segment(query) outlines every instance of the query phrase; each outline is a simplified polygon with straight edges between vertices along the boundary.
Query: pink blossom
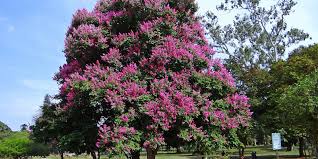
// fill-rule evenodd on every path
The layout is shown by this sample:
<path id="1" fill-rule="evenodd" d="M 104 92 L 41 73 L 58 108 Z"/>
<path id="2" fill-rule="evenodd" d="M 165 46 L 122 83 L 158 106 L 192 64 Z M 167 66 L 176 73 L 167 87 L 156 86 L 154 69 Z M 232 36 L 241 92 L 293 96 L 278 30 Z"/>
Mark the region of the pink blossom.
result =
<path id="1" fill-rule="evenodd" d="M 122 134 L 126 134 L 127 130 L 127 128 L 125 127 L 119 127 L 118 130 L 119 133 Z"/>
<path id="2" fill-rule="evenodd" d="M 161 5 L 162 7 L 163 2 L 165 2 L 165 0 L 144 0 L 145 6 L 151 8 L 156 9 L 160 9 Z"/>
<path id="3" fill-rule="evenodd" d="M 149 147 L 151 143 L 149 141 L 145 141 L 143 144 L 144 149 L 145 148 L 148 148 Z"/>
<path id="4" fill-rule="evenodd" d="M 119 49 L 115 48 L 110 48 L 108 53 L 102 56 L 101 57 L 103 61 L 108 62 L 117 61 L 119 61 L 117 60 L 121 58 L 121 54 L 119 53 Z"/>
<path id="5" fill-rule="evenodd" d="M 146 89 L 142 87 L 135 83 L 129 83 L 131 82 L 127 83 L 127 82 L 123 84 L 125 88 L 125 93 L 124 93 L 125 95 L 133 100 L 135 100 L 140 96 L 146 94 Z"/>
<path id="6" fill-rule="evenodd" d="M 122 114 L 121 119 L 123 122 L 128 122 L 129 120 L 128 116 L 127 115 L 123 115 Z"/>
<path id="7" fill-rule="evenodd" d="M 60 68 L 60 72 L 56 74 L 57 75 L 53 78 L 56 80 L 62 79 L 64 80 L 70 77 L 70 75 L 76 72 L 77 72 L 81 71 L 81 67 L 78 61 L 76 60 L 72 60 L 74 61 L 69 62 L 71 63 L 65 64 L 61 67 Z"/>
<path id="8" fill-rule="evenodd" d="M 222 111 L 218 110 L 217 110 L 213 112 L 214 117 L 220 120 L 224 120 L 225 119 L 225 115 Z"/>

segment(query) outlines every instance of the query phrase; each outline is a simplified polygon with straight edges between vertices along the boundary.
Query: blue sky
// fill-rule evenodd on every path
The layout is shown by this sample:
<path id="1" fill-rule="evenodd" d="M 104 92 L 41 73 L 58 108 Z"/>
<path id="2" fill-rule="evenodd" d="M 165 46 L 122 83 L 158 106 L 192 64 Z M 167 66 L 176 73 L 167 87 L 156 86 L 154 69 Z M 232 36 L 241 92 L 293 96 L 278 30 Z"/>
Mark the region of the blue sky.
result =
<path id="1" fill-rule="evenodd" d="M 94 0 L 4 0 L 0 6 L 0 88 L 0 120 L 8 124 L 13 130 L 18 130 L 21 124 L 26 123 L 32 123 L 33 117 L 38 113 L 39 107 L 42 103 L 45 93 L 53 94 L 57 92 L 57 85 L 52 79 L 53 74 L 58 71 L 59 66 L 65 62 L 64 56 L 62 52 L 64 45 L 65 32 L 71 21 L 72 15 L 78 8 L 86 8 L 91 9 L 96 1 Z M 297 10 L 288 20 L 291 25 L 305 30 L 311 34 L 313 40 L 307 41 L 306 44 L 313 43 L 318 41 L 318 33 L 315 29 L 318 24 L 316 20 L 318 1 L 308 0 L 301 0 L 295 9 Z M 208 10 L 214 10 L 216 2 L 216 0 L 198 0 L 201 14 Z M 230 20 L 230 15 L 226 14 L 221 14 L 221 23 L 228 23 Z"/>

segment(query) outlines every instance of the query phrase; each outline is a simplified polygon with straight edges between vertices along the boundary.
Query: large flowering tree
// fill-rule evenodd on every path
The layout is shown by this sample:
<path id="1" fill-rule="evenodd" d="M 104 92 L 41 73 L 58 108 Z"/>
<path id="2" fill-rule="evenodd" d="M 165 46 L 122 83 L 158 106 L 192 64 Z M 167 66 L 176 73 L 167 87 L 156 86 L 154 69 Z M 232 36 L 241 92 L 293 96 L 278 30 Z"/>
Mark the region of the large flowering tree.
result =
<path id="1" fill-rule="evenodd" d="M 164 144 L 164 133 L 174 130 L 172 134 L 185 141 L 196 141 L 204 151 L 231 145 L 236 138 L 235 129 L 241 126 L 246 126 L 251 115 L 247 97 L 236 93 L 233 78 L 218 59 L 213 59 L 213 51 L 209 46 L 204 34 L 204 30 L 195 14 L 197 8 L 193 0 L 100 0 L 92 11 L 80 10 L 75 13 L 65 41 L 65 55 L 68 63 L 61 67 L 55 78 L 61 85 L 59 95 L 64 111 L 81 111 L 89 108 L 93 114 L 86 116 L 100 119 L 95 123 L 99 128 L 96 146 L 102 148 L 111 156 L 128 156 L 140 151 L 143 146 L 147 150 L 148 158 L 154 158 L 159 146 Z"/>

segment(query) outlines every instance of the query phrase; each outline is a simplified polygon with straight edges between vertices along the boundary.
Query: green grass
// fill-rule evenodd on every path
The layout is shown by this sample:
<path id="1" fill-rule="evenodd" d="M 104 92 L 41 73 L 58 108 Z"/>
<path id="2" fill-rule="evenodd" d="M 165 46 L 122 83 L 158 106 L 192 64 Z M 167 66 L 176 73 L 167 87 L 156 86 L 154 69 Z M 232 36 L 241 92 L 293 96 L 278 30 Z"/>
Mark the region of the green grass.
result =
<path id="1" fill-rule="evenodd" d="M 247 157 L 251 155 L 251 152 L 256 151 L 258 158 L 259 159 L 265 158 L 268 159 L 274 159 L 276 154 L 269 146 L 260 146 L 256 147 L 248 147 L 245 151 L 245 156 L 247 156 Z M 162 151 L 164 152 L 158 152 L 156 159 L 197 159 L 201 157 L 195 156 L 194 156 L 190 153 L 184 153 L 178 154 L 167 152 L 169 153 Z M 280 156 L 288 157 L 296 157 L 298 154 L 298 149 L 294 149 L 293 151 L 280 150 L 278 152 Z M 65 156 L 65 159 L 91 159 L 91 157 L 86 155 L 81 155 L 79 156 L 69 157 Z M 238 156 L 238 150 L 236 149 L 232 149 L 226 152 L 229 156 Z M 49 159 L 59 159 L 59 156 L 50 156 L 46 158 Z M 141 155 L 141 159 L 146 159 L 146 155 L 147 154 L 143 153 Z M 104 156 L 100 157 L 103 159 L 108 159 Z M 216 156 L 215 155 L 214 159 L 219 158 L 221 158 Z M 217 152 L 218 155 L 221 152 Z M 34 158 L 37 159 L 41 159 L 39 158 Z"/>
<path id="2" fill-rule="evenodd" d="M 259 146 L 255 147 L 250 147 L 246 148 L 245 153 L 246 156 L 252 155 L 250 154 L 254 151 L 255 151 L 259 157 L 260 156 L 275 155 L 276 155 L 276 153 L 272 148 L 271 146 Z M 298 149 L 295 149 L 291 151 L 281 150 L 279 150 L 278 153 L 280 155 L 298 155 Z M 234 155 L 238 155 L 238 150 L 234 149 L 230 150 L 229 149 L 229 154 Z"/>

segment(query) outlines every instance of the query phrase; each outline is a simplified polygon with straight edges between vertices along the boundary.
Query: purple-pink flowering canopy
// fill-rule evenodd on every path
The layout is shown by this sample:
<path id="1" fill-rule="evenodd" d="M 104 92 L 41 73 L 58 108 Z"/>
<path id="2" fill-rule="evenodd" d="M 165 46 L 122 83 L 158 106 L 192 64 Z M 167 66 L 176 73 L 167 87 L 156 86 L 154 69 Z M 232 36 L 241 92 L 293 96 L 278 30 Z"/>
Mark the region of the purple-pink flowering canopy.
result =
<path id="1" fill-rule="evenodd" d="M 155 149 L 164 143 L 164 133 L 177 128 L 177 136 L 186 141 L 198 141 L 208 147 L 216 147 L 221 144 L 226 145 L 235 135 L 230 131 L 242 126 L 247 126 L 252 113 L 250 111 L 247 97 L 236 93 L 234 79 L 218 58 L 213 60 L 214 50 L 209 46 L 204 34 L 204 29 L 195 15 L 196 7 L 194 0 L 100 0 L 92 11 L 80 10 L 75 13 L 65 41 L 65 55 L 67 59 L 67 63 L 61 67 L 55 78 L 60 84 L 60 95 L 64 110 L 77 109 L 77 105 L 81 103 L 83 92 L 89 91 L 91 102 L 96 108 L 96 113 L 104 112 L 100 114 L 101 123 L 97 145 L 113 155 L 122 155 L 138 150 L 142 147 Z"/>

